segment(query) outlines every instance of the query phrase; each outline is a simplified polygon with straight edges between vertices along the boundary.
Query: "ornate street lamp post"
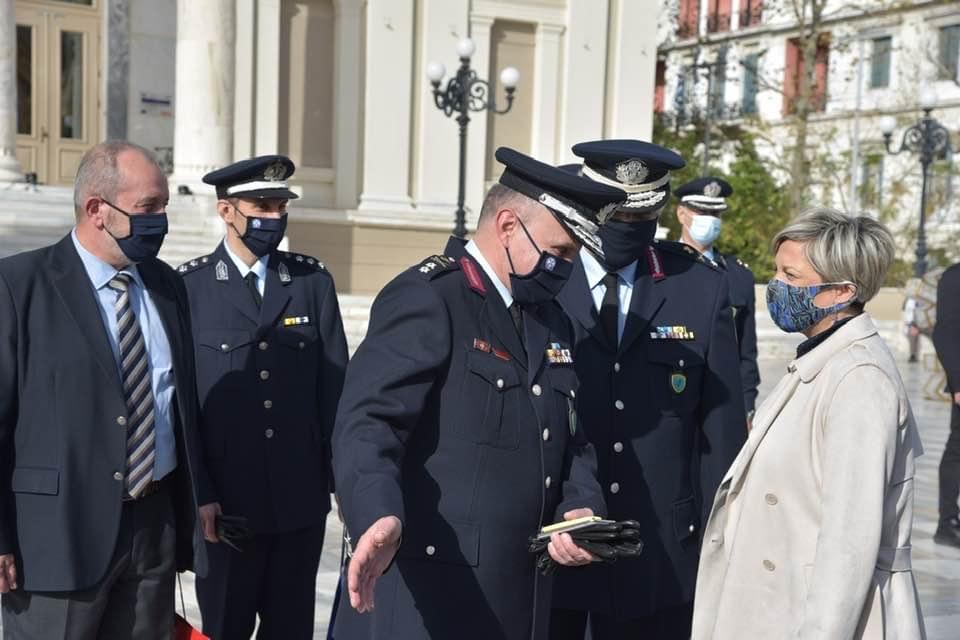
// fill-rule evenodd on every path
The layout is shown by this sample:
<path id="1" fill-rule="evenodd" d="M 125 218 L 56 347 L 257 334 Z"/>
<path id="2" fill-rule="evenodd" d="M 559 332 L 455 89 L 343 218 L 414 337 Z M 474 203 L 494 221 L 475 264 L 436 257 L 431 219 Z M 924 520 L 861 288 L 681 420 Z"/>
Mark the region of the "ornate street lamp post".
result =
<path id="1" fill-rule="evenodd" d="M 914 270 L 914 277 L 922 278 L 926 272 L 927 264 L 926 258 L 927 254 L 925 231 L 925 223 L 928 193 L 929 170 L 934 159 L 943 159 L 950 148 L 949 131 L 930 115 L 936 104 L 936 95 L 931 91 L 927 90 L 920 95 L 920 106 L 924 113 L 921 120 L 907 129 L 898 148 L 894 150 L 891 146 L 892 135 L 896 126 L 895 120 L 889 116 L 884 117 L 879 124 L 883 134 L 887 152 L 892 155 L 897 155 L 906 150 L 919 155 L 922 171 L 922 183 L 918 232 Z"/>
<path id="2" fill-rule="evenodd" d="M 487 81 L 480 79 L 470 65 L 470 60 L 475 51 L 475 44 L 468 38 L 458 42 L 457 51 L 460 61 L 460 66 L 454 76 L 450 78 L 444 88 L 440 86 L 446 71 L 443 64 L 436 62 L 429 63 L 427 67 L 427 75 L 432 85 L 435 104 L 448 118 L 456 113 L 456 120 L 459 126 L 459 180 L 458 199 L 454 235 L 463 239 L 466 234 L 465 212 L 464 208 L 465 192 L 467 127 L 470 120 L 469 113 L 489 110 L 497 114 L 507 113 L 512 107 L 516 87 L 519 80 L 519 71 L 511 66 L 501 70 L 500 81 L 506 92 L 506 106 L 502 109 L 498 109 Z"/>

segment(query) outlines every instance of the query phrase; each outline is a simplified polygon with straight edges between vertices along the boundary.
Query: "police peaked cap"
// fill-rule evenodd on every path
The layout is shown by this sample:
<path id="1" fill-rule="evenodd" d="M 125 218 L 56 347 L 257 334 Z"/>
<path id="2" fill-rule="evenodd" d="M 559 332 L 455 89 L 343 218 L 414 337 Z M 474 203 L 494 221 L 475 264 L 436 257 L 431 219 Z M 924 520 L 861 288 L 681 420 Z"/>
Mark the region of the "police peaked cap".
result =
<path id="1" fill-rule="evenodd" d="M 501 184 L 538 202 L 552 211 L 559 221 L 590 249 L 602 255 L 597 236 L 599 216 L 607 216 L 618 208 L 626 199 L 627 195 L 623 190 L 595 182 L 565 170 L 539 161 L 508 147 L 499 147 L 494 157 L 506 167 L 498 180 Z"/>
<path id="2" fill-rule="evenodd" d="M 295 165 L 288 157 L 281 155 L 265 155 L 237 162 L 204 175 L 202 181 L 215 187 L 218 198 L 239 197 L 253 199 L 273 198 L 282 199 L 295 199 L 300 197 L 288 187 L 287 179 L 295 172 Z"/>

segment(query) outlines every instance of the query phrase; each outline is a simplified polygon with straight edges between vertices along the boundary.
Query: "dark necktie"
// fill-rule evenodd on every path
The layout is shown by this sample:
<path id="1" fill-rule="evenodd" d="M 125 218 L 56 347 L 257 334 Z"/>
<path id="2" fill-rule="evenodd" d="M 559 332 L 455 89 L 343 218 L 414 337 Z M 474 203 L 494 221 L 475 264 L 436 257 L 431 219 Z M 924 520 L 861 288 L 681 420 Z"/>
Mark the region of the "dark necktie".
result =
<path id="1" fill-rule="evenodd" d="M 522 344 L 524 340 L 524 327 L 522 313 L 518 304 L 514 303 L 509 307 L 509 310 L 514 324 Z"/>
<path id="2" fill-rule="evenodd" d="M 251 271 L 244 278 L 250 291 L 256 306 L 259 308 L 262 302 L 262 297 L 257 286 L 258 278 L 257 274 Z"/>
<path id="3" fill-rule="evenodd" d="M 606 289 L 602 301 L 600 311 L 600 320 L 603 331 L 609 342 L 613 347 L 617 347 L 619 341 L 618 336 L 619 314 L 619 290 L 618 292 L 619 279 L 617 273 L 607 273 L 604 277 L 602 281 Z"/>
<path id="4" fill-rule="evenodd" d="M 152 481 L 155 457 L 154 400 L 152 388 L 152 380 L 144 338 L 138 320 L 131 309 L 129 291 L 133 279 L 128 273 L 119 273 L 109 281 L 108 286 L 119 294 L 115 304 L 118 332 L 118 343 L 124 395 L 128 413 L 126 427 L 127 432 L 125 488 L 130 496 L 136 499 Z"/>

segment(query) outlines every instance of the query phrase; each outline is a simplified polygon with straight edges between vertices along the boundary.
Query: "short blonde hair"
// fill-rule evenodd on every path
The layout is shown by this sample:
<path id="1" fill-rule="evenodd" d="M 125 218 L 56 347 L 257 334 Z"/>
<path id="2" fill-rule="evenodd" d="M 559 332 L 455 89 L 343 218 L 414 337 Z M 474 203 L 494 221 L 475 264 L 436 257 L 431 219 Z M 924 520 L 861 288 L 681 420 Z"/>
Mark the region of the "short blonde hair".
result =
<path id="1" fill-rule="evenodd" d="M 804 211 L 775 236 L 772 243 L 772 250 L 775 255 L 781 244 L 788 240 L 803 244 L 805 256 L 815 271 L 827 282 L 853 282 L 857 289 L 856 301 L 861 304 L 866 303 L 876 295 L 895 256 L 895 245 L 892 233 L 881 223 L 867 216 L 853 216 L 827 207 L 814 207 Z"/>

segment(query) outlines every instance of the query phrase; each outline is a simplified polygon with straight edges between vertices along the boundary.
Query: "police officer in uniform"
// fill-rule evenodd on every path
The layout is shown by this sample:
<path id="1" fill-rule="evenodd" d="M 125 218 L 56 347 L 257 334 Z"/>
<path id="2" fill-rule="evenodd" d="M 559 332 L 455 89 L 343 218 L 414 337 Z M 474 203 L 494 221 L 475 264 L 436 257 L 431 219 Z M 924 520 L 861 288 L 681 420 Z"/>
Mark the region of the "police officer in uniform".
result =
<path id="1" fill-rule="evenodd" d="M 677 216 L 682 228 L 681 241 L 697 250 L 727 273 L 731 301 L 739 348 L 741 381 L 748 424 L 752 421 L 760 381 L 756 333 L 754 276 L 748 265 L 735 256 L 722 253 L 713 246 L 721 231 L 722 215 L 728 208 L 727 200 L 733 193 L 733 187 L 722 178 L 707 176 L 691 181 L 679 187 L 674 194 L 678 197 Z"/>
<path id="2" fill-rule="evenodd" d="M 252 536 L 238 552 L 222 542 L 209 544 L 210 573 L 196 582 L 204 632 L 214 639 L 250 638 L 259 615 L 258 639 L 313 637 L 315 584 L 331 493 L 330 438 L 347 362 L 347 349 L 333 279 L 316 258 L 276 250 L 286 230 L 288 200 L 298 197 L 285 182 L 294 172 L 294 164 L 285 156 L 263 156 L 239 162 L 204 176 L 204 181 L 216 187 L 218 213 L 225 223 L 226 237 L 214 252 L 180 266 L 190 301 L 196 356 L 198 393 L 201 404 L 201 434 L 209 471 L 223 514 L 245 517 Z"/>
<path id="3" fill-rule="evenodd" d="M 527 539 L 546 523 L 604 511 L 592 450 L 585 440 L 575 410 L 577 387 L 569 322 L 553 299 L 569 273 L 580 242 L 595 231 L 596 211 L 626 197 L 622 191 L 573 176 L 505 147 L 495 155 L 507 168 L 486 197 L 473 241 L 450 240 L 443 255 L 432 256 L 398 276 L 382 290 L 373 304 L 368 334 L 349 365 L 334 435 L 334 463 L 338 495 L 353 551 L 347 571 L 348 597 L 342 597 L 333 636 L 339 640 L 452 638 L 473 639 L 546 637 L 549 609 L 549 578 L 537 573 Z M 593 559 L 565 534 L 550 541 L 550 555 L 561 564 L 578 566 Z"/>
<path id="4" fill-rule="evenodd" d="M 715 264 L 687 245 L 654 240 L 658 217 L 669 198 L 670 171 L 684 167 L 684 161 L 674 152 L 653 144 L 631 140 L 611 140 L 576 144 L 572 151 L 584 160 L 580 173 L 596 182 L 625 189 L 629 199 L 612 214 L 599 217 L 602 254 L 585 245 L 558 300 L 573 320 L 576 334 L 575 365 L 581 384 L 578 398 L 584 429 L 597 454 L 600 480 L 611 520 L 637 519 L 645 545 L 642 555 L 607 565 L 586 566 L 558 573 L 554 589 L 551 638 L 583 640 L 588 623 L 593 640 L 648 638 L 665 640 L 689 638 L 701 528 L 720 480 L 746 438 L 737 349 L 725 275 Z"/>

